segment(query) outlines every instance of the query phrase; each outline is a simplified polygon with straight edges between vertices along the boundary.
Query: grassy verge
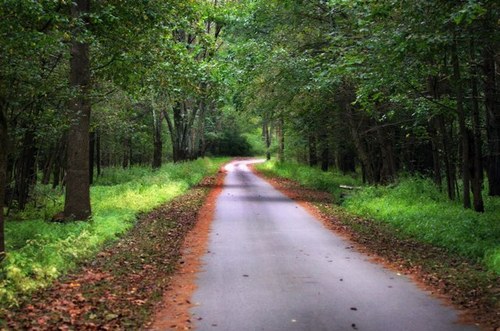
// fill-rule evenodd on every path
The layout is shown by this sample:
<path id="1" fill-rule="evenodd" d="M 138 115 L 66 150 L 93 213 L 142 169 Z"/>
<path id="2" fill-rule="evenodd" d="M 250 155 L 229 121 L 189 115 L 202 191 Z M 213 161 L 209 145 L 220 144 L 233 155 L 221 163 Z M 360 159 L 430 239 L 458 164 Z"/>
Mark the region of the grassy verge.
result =
<path id="1" fill-rule="evenodd" d="M 336 202 L 340 203 L 342 199 L 342 191 L 339 185 L 356 186 L 361 185 L 361 179 L 348 175 L 344 175 L 338 172 L 324 172 L 318 169 L 303 165 L 291 163 L 279 163 L 272 161 L 256 165 L 257 169 L 264 174 L 277 176 L 283 178 L 295 180 L 306 187 L 328 192 L 332 194 Z"/>
<path id="2" fill-rule="evenodd" d="M 166 290 L 171 284 L 171 275 L 177 268 L 184 240 L 189 231 L 196 225 L 200 208 L 204 205 L 207 195 L 217 184 L 217 176 L 208 176 L 200 183 L 183 194 L 151 211 L 140 216 L 131 230 L 119 239 L 107 245 L 97 254 L 55 281 L 50 286 L 31 293 L 29 300 L 23 301 L 20 307 L 0 308 L 0 329 L 19 330 L 137 330 L 148 329 L 146 322 L 150 321 L 157 305 L 162 299 Z M 188 304 L 181 300 L 178 305 Z"/>
<path id="3" fill-rule="evenodd" d="M 215 173 L 220 166 L 227 159 L 206 159 L 178 164 L 169 164 L 154 172 L 143 168 L 134 168 L 129 170 L 115 169 L 108 169 L 91 189 L 93 216 L 91 221 L 62 224 L 47 222 L 53 214 L 62 209 L 62 196 L 43 188 L 39 189 L 47 197 L 41 200 L 47 204 L 40 208 L 40 201 L 25 212 L 13 216 L 6 224 L 7 255 L 2 265 L 2 272 L 0 276 L 0 305 L 5 306 L 14 305 L 24 296 L 39 288 L 49 285 L 58 277 L 74 267 L 80 262 L 94 255 L 105 244 L 116 239 L 128 231 L 134 224 L 138 214 L 147 212 L 183 193 L 190 187 L 199 183 L 202 178 Z"/>
<path id="4" fill-rule="evenodd" d="M 438 191 L 430 180 L 419 178 L 407 178 L 400 181 L 398 185 L 387 187 L 365 187 L 353 193 L 341 201 L 339 185 L 360 185 L 356 179 L 330 172 L 326 173 L 319 170 L 305 166 L 293 164 L 280 164 L 270 162 L 257 166 L 258 170 L 264 173 L 294 180 L 305 186 L 330 192 L 334 195 L 336 202 L 341 203 L 345 210 L 352 214 L 365 217 L 389 224 L 400 232 L 420 241 L 444 248 L 449 251 L 483 263 L 490 270 L 500 274 L 500 199 L 488 197 L 485 202 L 487 211 L 483 213 L 476 213 L 470 210 L 464 210 L 458 202 L 450 202 L 443 193 Z"/>

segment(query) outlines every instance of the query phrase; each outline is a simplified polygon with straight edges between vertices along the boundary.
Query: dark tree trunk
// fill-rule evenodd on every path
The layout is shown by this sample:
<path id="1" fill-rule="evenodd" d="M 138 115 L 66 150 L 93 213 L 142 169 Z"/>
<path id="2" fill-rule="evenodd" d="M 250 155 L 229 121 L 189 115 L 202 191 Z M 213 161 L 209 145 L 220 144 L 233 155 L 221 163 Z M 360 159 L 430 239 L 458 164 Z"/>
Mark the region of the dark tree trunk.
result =
<path id="1" fill-rule="evenodd" d="M 487 45 L 484 49 L 483 56 L 483 67 L 485 79 L 484 86 L 485 99 L 486 117 L 486 122 L 488 146 L 488 167 L 487 172 L 488 174 L 489 196 L 500 196 L 500 106 L 499 93 L 497 83 L 497 75 L 496 73 L 499 69 L 496 64 L 495 57 L 495 50 L 491 45 Z"/>
<path id="2" fill-rule="evenodd" d="M 53 170 L 53 183 L 52 187 L 55 189 L 62 182 L 62 178 L 64 175 L 65 162 L 66 150 L 67 140 L 67 136 L 65 133 L 60 140 L 58 144 L 58 148 L 56 151 Z"/>
<path id="3" fill-rule="evenodd" d="M 34 138 L 34 133 L 32 129 L 27 129 L 23 139 L 23 148 L 20 157 L 17 161 L 15 180 L 15 185 L 16 199 L 18 203 L 18 209 L 23 210 L 28 202 L 29 197 L 31 190 L 35 184 L 36 180 L 36 170 L 35 168 L 36 164 L 35 160 L 37 151 Z"/>
<path id="4" fill-rule="evenodd" d="M 6 186 L 7 166 L 8 142 L 8 126 L 6 114 L 3 104 L 2 100 L 0 100 L 0 261 L 4 260 L 5 254 L 4 225 L 4 213 L 5 191 Z"/>
<path id="5" fill-rule="evenodd" d="M 463 204 L 464 208 L 471 208 L 470 193 L 470 153 L 469 155 L 470 144 L 468 132 L 466 124 L 466 116 L 464 107 L 462 82 L 460 68 L 460 64 L 458 56 L 457 42 L 455 37 L 455 40 L 452 49 L 453 78 L 455 86 L 455 94 L 457 106 L 457 112 L 459 121 L 459 125 L 461 144 L 462 164 L 461 171 L 462 169 L 463 192 Z"/>
<path id="6" fill-rule="evenodd" d="M 161 117 L 161 112 L 157 115 L 155 110 L 153 110 L 153 116 L 154 138 L 154 148 L 152 168 L 157 169 L 161 167 L 162 163 L 162 139 L 161 122 L 162 118 Z"/>
<path id="7" fill-rule="evenodd" d="M 173 157 L 174 162 L 182 162 L 193 158 L 193 152 L 190 148 L 190 133 L 196 116 L 196 112 L 189 113 L 187 102 L 180 102 L 173 106 L 173 118 L 171 119 L 166 111 L 163 112 L 166 119 L 172 143 Z"/>
<path id="8" fill-rule="evenodd" d="M 90 132 L 89 135 L 89 183 L 92 185 L 94 181 L 94 171 L 95 157 L 95 153 L 96 133 L 94 132 Z"/>
<path id="9" fill-rule="evenodd" d="M 329 147 L 326 141 L 326 137 L 325 137 L 322 143 L 321 162 L 321 170 L 325 172 L 328 171 L 329 167 L 330 159 L 330 154 Z"/>
<path id="10" fill-rule="evenodd" d="M 50 181 L 50 177 L 53 171 L 53 169 L 57 155 L 58 146 L 56 145 L 51 146 L 51 148 L 49 149 L 46 161 L 43 167 L 43 173 L 41 183 L 44 185 L 48 185 Z"/>
<path id="11" fill-rule="evenodd" d="M 123 144 L 123 150 L 122 167 L 125 169 L 131 166 L 131 148 L 132 142 L 130 137 L 128 137 L 124 139 Z"/>
<path id="12" fill-rule="evenodd" d="M 317 150 L 317 140 L 315 135 L 309 135 L 308 145 L 309 145 L 308 151 L 309 153 L 309 165 L 312 167 L 317 165 L 318 163 Z"/>
<path id="13" fill-rule="evenodd" d="M 473 137 L 473 150 L 472 148 L 473 160 L 472 182 L 473 202 L 474 210 L 478 212 L 484 212 L 484 205 L 482 195 L 483 174 L 482 153 L 482 148 L 481 129 L 479 109 L 479 98 L 477 80 L 477 70 L 475 64 L 471 64 L 471 71 L 472 111 Z M 473 40 L 471 43 L 470 47 L 471 57 L 471 63 L 474 63 L 475 58 L 474 53 L 475 48 Z"/>
<path id="14" fill-rule="evenodd" d="M 380 180 L 385 183 L 391 182 L 395 179 L 396 175 L 396 164 L 395 160 L 394 151 L 391 139 L 386 139 L 386 133 L 382 131 L 381 127 L 377 125 L 376 131 L 378 140 L 380 147 L 382 157 L 381 159 Z"/>
<path id="15" fill-rule="evenodd" d="M 432 149 L 433 169 L 433 179 L 434 183 L 438 186 L 441 191 L 442 189 L 442 181 L 441 160 L 439 151 L 440 147 L 438 135 L 436 119 L 434 118 L 429 126 L 428 131 L 430 137 Z"/>
<path id="16" fill-rule="evenodd" d="M 271 158 L 270 148 L 271 144 L 271 138 L 270 133 L 269 124 L 267 119 L 264 119 L 263 122 L 263 133 L 266 150 L 266 159 L 268 162 Z"/>
<path id="17" fill-rule="evenodd" d="M 454 165 L 454 159 L 450 141 L 452 135 L 448 132 L 444 118 L 441 114 L 437 119 L 439 131 L 440 130 L 443 149 L 443 156 L 445 167 L 446 174 L 447 190 L 448 196 L 450 200 L 455 200 L 456 194 L 456 173 Z"/>
<path id="18" fill-rule="evenodd" d="M 75 31 L 71 47 L 70 74 L 70 84 L 76 95 L 70 102 L 69 107 L 71 114 L 71 124 L 68 134 L 67 157 L 66 191 L 65 200 L 64 215 L 66 219 L 84 220 L 88 219 L 91 214 L 89 179 L 89 130 L 91 107 L 91 103 L 89 99 L 90 87 L 90 68 L 89 45 L 78 40 L 81 36 L 81 31 Z M 74 18 L 80 19 L 83 14 L 89 13 L 90 9 L 90 0 L 75 0 L 73 4 L 71 11 Z"/>
<path id="19" fill-rule="evenodd" d="M 277 129 L 278 145 L 278 162 L 280 162 L 280 163 L 285 161 L 285 154 L 284 156 L 285 150 L 285 146 L 284 125 L 284 117 L 283 119 L 282 115 L 278 121 Z"/>

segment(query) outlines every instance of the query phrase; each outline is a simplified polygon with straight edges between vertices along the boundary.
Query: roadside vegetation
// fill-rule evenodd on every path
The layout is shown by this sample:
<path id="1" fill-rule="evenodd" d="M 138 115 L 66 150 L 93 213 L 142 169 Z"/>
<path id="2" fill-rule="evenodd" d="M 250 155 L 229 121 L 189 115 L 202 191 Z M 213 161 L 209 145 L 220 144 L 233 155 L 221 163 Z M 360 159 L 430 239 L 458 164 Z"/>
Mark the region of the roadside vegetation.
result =
<path id="1" fill-rule="evenodd" d="M 341 192 L 340 185 L 355 186 L 360 185 L 360 180 L 354 177 L 334 172 L 323 172 L 319 169 L 303 165 L 288 163 L 267 162 L 256 166 L 258 170 L 266 174 L 294 180 L 307 187 L 330 192 L 334 195 L 334 201 L 351 214 L 368 218 L 391 225 L 395 229 L 420 241 L 444 248 L 449 251 L 479 262 L 483 264 L 490 270 L 500 274 L 500 199 L 496 197 L 487 197 L 485 201 L 486 211 L 482 213 L 477 213 L 471 210 L 463 209 L 459 201 L 450 201 L 444 192 L 440 192 L 430 180 L 420 177 L 410 177 L 402 178 L 396 183 L 390 186 L 363 186 L 359 189 Z"/>
<path id="2" fill-rule="evenodd" d="M 214 159 L 206 158 L 194 161 L 176 164 L 167 164 L 157 171 L 142 167 L 133 167 L 129 169 L 113 168 L 106 169 L 91 188 L 93 215 L 92 220 L 85 222 L 69 222 L 63 223 L 49 222 L 53 215 L 62 210 L 63 200 L 62 192 L 40 187 L 40 194 L 24 211 L 11 215 L 6 222 L 6 233 L 7 255 L 2 263 L 3 271 L 0 281 L 0 301 L 3 306 L 16 304 L 22 296 L 30 293 L 34 290 L 49 285 L 57 278 L 87 258 L 91 257 L 101 249 L 105 244 L 115 240 L 132 228 L 139 214 L 148 212 L 162 204 L 180 195 L 209 175 L 213 175 L 227 159 L 221 158 Z"/>

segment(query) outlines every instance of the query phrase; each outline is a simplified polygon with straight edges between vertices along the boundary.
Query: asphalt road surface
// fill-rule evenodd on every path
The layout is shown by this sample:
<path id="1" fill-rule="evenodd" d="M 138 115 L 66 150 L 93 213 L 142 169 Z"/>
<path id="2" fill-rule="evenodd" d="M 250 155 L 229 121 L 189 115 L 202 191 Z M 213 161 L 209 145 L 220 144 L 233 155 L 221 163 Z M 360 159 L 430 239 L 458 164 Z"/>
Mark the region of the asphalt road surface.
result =
<path id="1" fill-rule="evenodd" d="M 197 330 L 229 330 L 234 331 L 257 330 L 282 331 L 301 330 L 378 330 L 389 331 L 430 330 L 435 331 L 458 330 L 477 330 L 471 326 L 465 326 L 457 323 L 457 312 L 443 304 L 419 288 L 406 278 L 369 261 L 367 257 L 353 250 L 350 244 L 325 228 L 322 224 L 297 204 L 276 190 L 269 184 L 252 173 L 247 166 L 251 161 L 234 161 L 226 167 L 228 171 L 224 187 L 218 199 L 209 244 L 209 250 L 203 260 L 203 271 L 198 275 L 197 288 L 192 301 L 196 306 L 190 310 Z"/>

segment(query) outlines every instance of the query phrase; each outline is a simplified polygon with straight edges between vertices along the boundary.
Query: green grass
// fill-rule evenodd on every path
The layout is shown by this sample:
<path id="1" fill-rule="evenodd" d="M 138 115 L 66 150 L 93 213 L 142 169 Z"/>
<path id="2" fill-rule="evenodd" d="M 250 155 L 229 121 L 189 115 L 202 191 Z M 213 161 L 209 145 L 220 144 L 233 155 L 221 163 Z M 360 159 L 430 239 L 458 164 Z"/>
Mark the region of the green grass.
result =
<path id="1" fill-rule="evenodd" d="M 256 167 L 262 172 L 276 176 L 292 179 L 305 186 L 330 192 L 335 196 L 337 201 L 350 213 L 390 224 L 401 232 L 423 242 L 429 243 L 466 257 L 483 263 L 488 269 L 500 274 L 500 198 L 484 196 L 485 200 L 486 212 L 480 213 L 464 209 L 459 202 L 449 201 L 445 194 L 439 191 L 432 181 L 424 178 L 410 177 L 401 179 L 397 185 L 372 187 L 365 187 L 352 193 L 342 201 L 338 198 L 340 194 L 339 184 L 358 186 L 360 181 L 331 172 L 325 173 L 317 169 L 295 164 L 280 164 L 269 162 Z"/>
<path id="2" fill-rule="evenodd" d="M 500 198 L 485 197 L 486 212 L 480 213 L 464 209 L 459 202 L 452 202 L 428 179 L 411 177 L 403 179 L 394 187 L 368 187 L 358 192 L 345 201 L 344 206 L 350 212 L 377 220 L 386 222 L 414 237 L 422 241 L 445 248 L 451 251 L 482 262 L 490 269 L 500 274 Z"/>
<path id="3" fill-rule="evenodd" d="M 272 161 L 256 165 L 257 169 L 265 174 L 272 175 L 294 180 L 307 187 L 328 192 L 334 195 L 335 201 L 340 202 L 342 190 L 340 189 L 340 185 L 355 186 L 361 185 L 361 181 L 357 178 L 351 175 L 344 175 L 338 172 L 324 172 L 317 168 L 313 168 L 308 166 L 292 163 L 280 163 Z"/>
<path id="4" fill-rule="evenodd" d="M 65 224 L 47 222 L 55 213 L 62 210 L 63 204 L 62 192 L 56 192 L 44 187 L 37 187 L 35 203 L 25 211 L 12 216 L 5 224 L 7 255 L 2 265 L 2 272 L 0 276 L 0 304 L 5 305 L 16 304 L 22 296 L 28 294 L 35 289 L 49 285 L 52 281 L 95 253 L 105 244 L 118 238 L 133 226 L 138 214 L 147 212 L 183 193 L 190 187 L 197 184 L 204 177 L 215 173 L 226 159 L 220 159 L 206 159 L 178 164 L 167 164 L 157 171 L 138 167 L 126 170 L 120 169 L 105 169 L 103 174 L 91 189 L 93 215 L 91 220 L 86 222 L 72 222 Z"/>

